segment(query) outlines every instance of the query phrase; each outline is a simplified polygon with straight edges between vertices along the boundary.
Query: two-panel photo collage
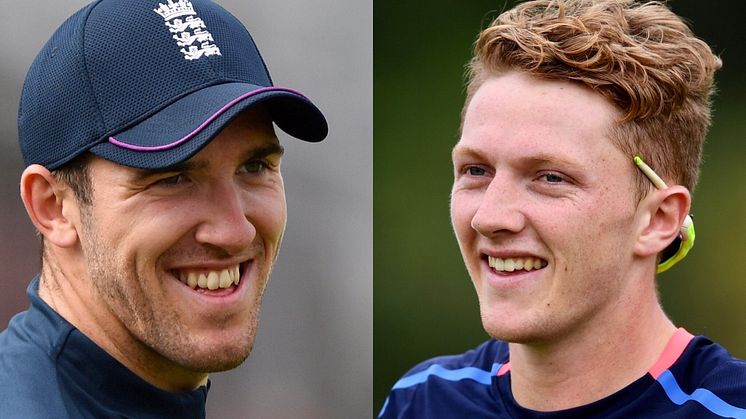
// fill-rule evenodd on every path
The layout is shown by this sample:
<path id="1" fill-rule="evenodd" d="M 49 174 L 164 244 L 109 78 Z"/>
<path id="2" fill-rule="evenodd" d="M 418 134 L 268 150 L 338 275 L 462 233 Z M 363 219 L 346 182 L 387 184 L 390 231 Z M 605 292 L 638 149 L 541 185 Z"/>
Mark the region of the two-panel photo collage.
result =
<path id="1" fill-rule="evenodd" d="M 470 1 L 320 0 L 3 0 L 0 70 L 0 362 L 0 419 L 689 419 L 746 418 L 746 179 L 746 5 L 734 0 L 474 0 Z"/>

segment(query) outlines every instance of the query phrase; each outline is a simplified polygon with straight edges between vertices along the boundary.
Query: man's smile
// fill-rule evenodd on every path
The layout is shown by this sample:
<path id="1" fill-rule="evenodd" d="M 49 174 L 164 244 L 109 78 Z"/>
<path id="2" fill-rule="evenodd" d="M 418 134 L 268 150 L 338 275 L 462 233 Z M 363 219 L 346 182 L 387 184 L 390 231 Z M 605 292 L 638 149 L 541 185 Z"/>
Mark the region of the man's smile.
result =
<path id="1" fill-rule="evenodd" d="M 240 273 L 239 264 L 234 266 L 220 270 L 209 270 L 195 271 L 179 270 L 175 275 L 179 280 L 193 289 L 199 288 L 213 290 L 220 288 L 227 288 L 240 283 Z"/>
<path id="2" fill-rule="evenodd" d="M 547 266 L 548 262 L 542 259 L 535 257 L 516 257 L 500 258 L 487 255 L 488 266 L 497 272 L 531 271 L 540 269 Z"/>

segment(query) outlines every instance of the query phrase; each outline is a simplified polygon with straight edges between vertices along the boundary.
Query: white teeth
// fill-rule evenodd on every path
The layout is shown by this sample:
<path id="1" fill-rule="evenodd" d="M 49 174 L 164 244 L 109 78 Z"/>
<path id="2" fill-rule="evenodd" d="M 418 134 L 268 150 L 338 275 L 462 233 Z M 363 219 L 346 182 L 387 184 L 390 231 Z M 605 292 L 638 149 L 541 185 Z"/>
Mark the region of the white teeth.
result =
<path id="1" fill-rule="evenodd" d="M 541 259 L 532 257 L 518 258 L 508 258 L 504 259 L 488 256 L 488 263 L 490 267 L 499 272 L 512 272 L 520 270 L 530 271 L 536 269 L 540 269 L 546 266 L 547 262 Z"/>
<path id="2" fill-rule="evenodd" d="M 193 289 L 196 288 L 198 281 L 197 277 L 198 278 L 196 273 L 192 272 L 191 271 L 188 275 L 187 279 L 187 283 L 189 287 Z"/>
<path id="3" fill-rule="evenodd" d="M 513 272 L 515 269 L 515 261 L 512 259 L 508 259 L 505 261 L 505 265 L 504 270 L 508 272 Z"/>
<path id="4" fill-rule="evenodd" d="M 220 288 L 227 288 L 231 286 L 233 282 L 231 275 L 229 270 L 222 270 L 219 277 L 220 278 L 219 283 Z"/>
<path id="5" fill-rule="evenodd" d="M 208 289 L 213 290 L 217 289 L 219 286 L 219 278 L 218 274 L 214 271 L 213 271 L 208 274 L 207 281 L 207 285 Z"/>
<path id="6" fill-rule="evenodd" d="M 240 274 L 239 265 L 230 268 L 218 271 L 200 272 L 202 273 L 190 272 L 178 272 L 178 277 L 180 281 L 186 284 L 192 289 L 199 288 L 212 290 L 229 288 L 234 285 L 238 285 L 240 281 Z"/>

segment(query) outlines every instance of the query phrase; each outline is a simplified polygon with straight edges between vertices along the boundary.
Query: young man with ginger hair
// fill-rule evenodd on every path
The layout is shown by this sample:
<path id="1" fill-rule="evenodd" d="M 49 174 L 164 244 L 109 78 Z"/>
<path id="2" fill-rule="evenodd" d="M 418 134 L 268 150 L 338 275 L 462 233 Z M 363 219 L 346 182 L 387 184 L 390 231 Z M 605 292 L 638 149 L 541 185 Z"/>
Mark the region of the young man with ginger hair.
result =
<path id="1" fill-rule="evenodd" d="M 693 243 L 694 229 L 688 214 L 699 171 L 704 141 L 709 124 L 714 73 L 722 63 L 666 5 L 625 0 L 540 0 L 523 3 L 499 16 L 478 38 L 470 68 L 459 143 L 453 149 L 454 179 L 451 200 L 451 219 L 465 264 L 477 292 L 483 326 L 493 339 L 464 354 L 434 358 L 415 367 L 395 384 L 378 417 L 387 418 L 746 418 L 746 363 L 731 356 L 723 347 L 674 325 L 663 311 L 657 292 L 655 275 L 681 260 Z"/>

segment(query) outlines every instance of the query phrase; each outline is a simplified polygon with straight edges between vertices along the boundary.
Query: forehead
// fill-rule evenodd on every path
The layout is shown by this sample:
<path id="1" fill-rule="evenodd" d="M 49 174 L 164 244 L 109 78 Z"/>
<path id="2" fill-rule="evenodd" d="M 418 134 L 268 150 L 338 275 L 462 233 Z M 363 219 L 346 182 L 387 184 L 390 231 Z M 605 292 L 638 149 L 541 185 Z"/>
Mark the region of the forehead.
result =
<path id="1" fill-rule="evenodd" d="M 513 71 L 486 80 L 474 94 L 465 112 L 462 135 L 455 151 L 464 148 L 500 147 L 501 152 L 541 153 L 546 154 L 560 153 L 583 154 L 606 151 L 611 142 L 607 137 L 609 129 L 619 116 L 618 110 L 601 95 L 577 83 L 542 79 L 518 72 Z"/>
<path id="2" fill-rule="evenodd" d="M 278 142 L 269 113 L 264 106 L 258 105 L 250 108 L 240 114 L 232 121 L 223 128 L 218 135 L 199 152 L 193 158 L 198 157 L 205 151 L 217 148 L 222 148 L 229 145 L 234 145 L 241 148 L 250 148 L 260 145 Z"/>

